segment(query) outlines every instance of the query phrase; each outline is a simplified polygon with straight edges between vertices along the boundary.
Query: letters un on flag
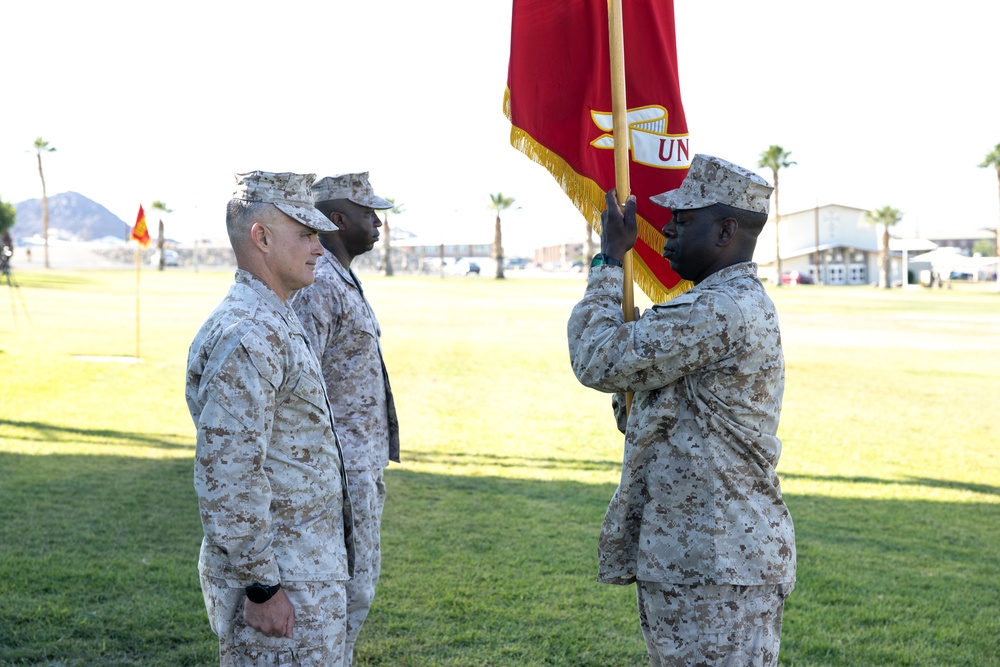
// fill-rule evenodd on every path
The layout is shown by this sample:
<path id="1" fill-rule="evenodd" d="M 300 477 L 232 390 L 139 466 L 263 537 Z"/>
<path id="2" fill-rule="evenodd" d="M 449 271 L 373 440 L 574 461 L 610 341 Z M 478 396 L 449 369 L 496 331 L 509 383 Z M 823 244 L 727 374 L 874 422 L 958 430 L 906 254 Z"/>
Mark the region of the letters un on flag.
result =
<path id="1" fill-rule="evenodd" d="M 605 205 L 604 193 L 615 186 L 614 143 L 607 0 L 513 0 L 510 61 L 503 109 L 511 123 L 511 144 L 548 170 L 595 230 L 600 230 L 600 215 Z M 670 211 L 651 202 L 649 197 L 681 186 L 692 156 L 679 88 L 672 0 L 625 0 L 622 9 L 626 81 L 627 128 L 617 132 L 629 141 L 629 174 L 631 193 L 636 196 L 640 232 L 634 251 L 635 281 L 654 302 L 665 301 L 688 288 L 661 255 L 664 240 L 660 230 L 670 217 Z"/>
<path id="2" fill-rule="evenodd" d="M 142 205 L 140 205 L 135 225 L 132 227 L 129 238 L 137 240 L 144 248 L 149 245 L 151 238 L 147 227 L 145 215 Z"/>

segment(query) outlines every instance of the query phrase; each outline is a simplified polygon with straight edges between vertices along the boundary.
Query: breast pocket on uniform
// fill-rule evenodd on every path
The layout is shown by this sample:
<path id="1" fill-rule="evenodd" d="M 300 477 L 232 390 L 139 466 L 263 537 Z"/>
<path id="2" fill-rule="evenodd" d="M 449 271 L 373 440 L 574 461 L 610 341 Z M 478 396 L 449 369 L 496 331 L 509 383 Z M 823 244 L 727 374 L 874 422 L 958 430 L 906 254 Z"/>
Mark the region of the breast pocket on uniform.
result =
<path id="1" fill-rule="evenodd" d="M 351 313 L 350 319 L 346 323 L 349 328 L 354 332 L 366 334 L 376 339 L 380 336 L 377 323 L 365 310 L 357 309 Z"/>
<path id="2" fill-rule="evenodd" d="M 325 391 L 322 385 L 309 374 L 304 372 L 300 374 L 293 390 L 295 396 L 323 411 L 327 411 L 327 400 Z"/>

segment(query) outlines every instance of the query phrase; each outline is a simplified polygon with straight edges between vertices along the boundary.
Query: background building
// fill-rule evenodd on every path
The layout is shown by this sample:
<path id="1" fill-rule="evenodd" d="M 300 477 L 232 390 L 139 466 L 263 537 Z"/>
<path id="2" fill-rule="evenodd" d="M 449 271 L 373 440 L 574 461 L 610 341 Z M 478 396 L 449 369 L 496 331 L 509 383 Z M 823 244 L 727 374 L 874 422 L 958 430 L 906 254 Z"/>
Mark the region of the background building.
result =
<path id="1" fill-rule="evenodd" d="M 814 282 L 833 285 L 856 285 L 876 283 L 879 278 L 879 246 L 882 229 L 866 221 L 867 210 L 832 204 L 783 215 L 777 228 L 780 235 L 781 269 L 784 274 L 796 272 Z M 775 260 L 775 226 L 772 219 L 765 226 L 758 239 L 754 259 L 758 264 L 761 277 L 772 283 L 777 279 L 777 264 Z M 891 281 L 895 282 L 901 279 L 901 269 L 898 257 L 893 257 Z"/>

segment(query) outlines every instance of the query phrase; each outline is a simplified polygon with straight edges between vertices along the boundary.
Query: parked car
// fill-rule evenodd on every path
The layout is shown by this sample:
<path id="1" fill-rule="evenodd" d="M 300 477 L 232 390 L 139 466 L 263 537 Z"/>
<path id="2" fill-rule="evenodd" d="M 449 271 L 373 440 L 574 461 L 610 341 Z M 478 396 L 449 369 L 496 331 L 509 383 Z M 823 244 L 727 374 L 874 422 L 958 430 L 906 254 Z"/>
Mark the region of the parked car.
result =
<path id="1" fill-rule="evenodd" d="M 445 268 L 446 273 L 453 275 L 459 275 L 463 276 L 472 274 L 479 275 L 481 270 L 478 263 L 467 258 L 463 258 L 454 261 L 453 263 L 448 263 Z"/>
<path id="2" fill-rule="evenodd" d="M 961 271 L 951 271 L 949 277 L 950 280 L 954 280 L 969 281 L 973 280 L 974 276 L 971 272 Z"/>
<path id="3" fill-rule="evenodd" d="M 504 265 L 505 269 L 524 269 L 530 264 L 530 260 L 526 258 L 506 258 L 504 261 Z"/>
<path id="4" fill-rule="evenodd" d="M 164 266 L 178 266 L 179 260 L 179 254 L 173 250 L 163 250 Z M 160 256 L 159 251 L 154 251 L 150 257 L 150 265 L 154 266 L 158 266 L 160 261 Z"/>
<path id="5" fill-rule="evenodd" d="M 790 272 L 781 274 L 781 283 L 784 285 L 807 284 L 813 284 L 814 282 L 811 276 L 807 274 L 802 274 L 797 271 L 792 271 Z"/>

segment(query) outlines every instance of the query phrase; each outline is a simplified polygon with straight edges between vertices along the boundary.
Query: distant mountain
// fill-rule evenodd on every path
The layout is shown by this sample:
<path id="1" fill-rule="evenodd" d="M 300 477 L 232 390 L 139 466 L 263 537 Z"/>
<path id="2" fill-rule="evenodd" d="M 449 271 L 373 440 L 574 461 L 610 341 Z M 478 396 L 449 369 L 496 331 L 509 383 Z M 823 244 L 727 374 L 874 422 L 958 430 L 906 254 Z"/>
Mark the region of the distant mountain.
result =
<path id="1" fill-rule="evenodd" d="M 126 240 L 131 227 L 103 206 L 74 191 L 48 196 L 49 228 L 51 234 L 53 230 L 62 230 L 60 237 L 77 239 L 86 241 L 100 239 L 104 237 L 114 237 L 122 240 Z M 32 199 L 15 204 L 16 214 L 16 223 L 11 232 L 14 239 L 28 237 L 42 233 L 41 199 Z"/>

